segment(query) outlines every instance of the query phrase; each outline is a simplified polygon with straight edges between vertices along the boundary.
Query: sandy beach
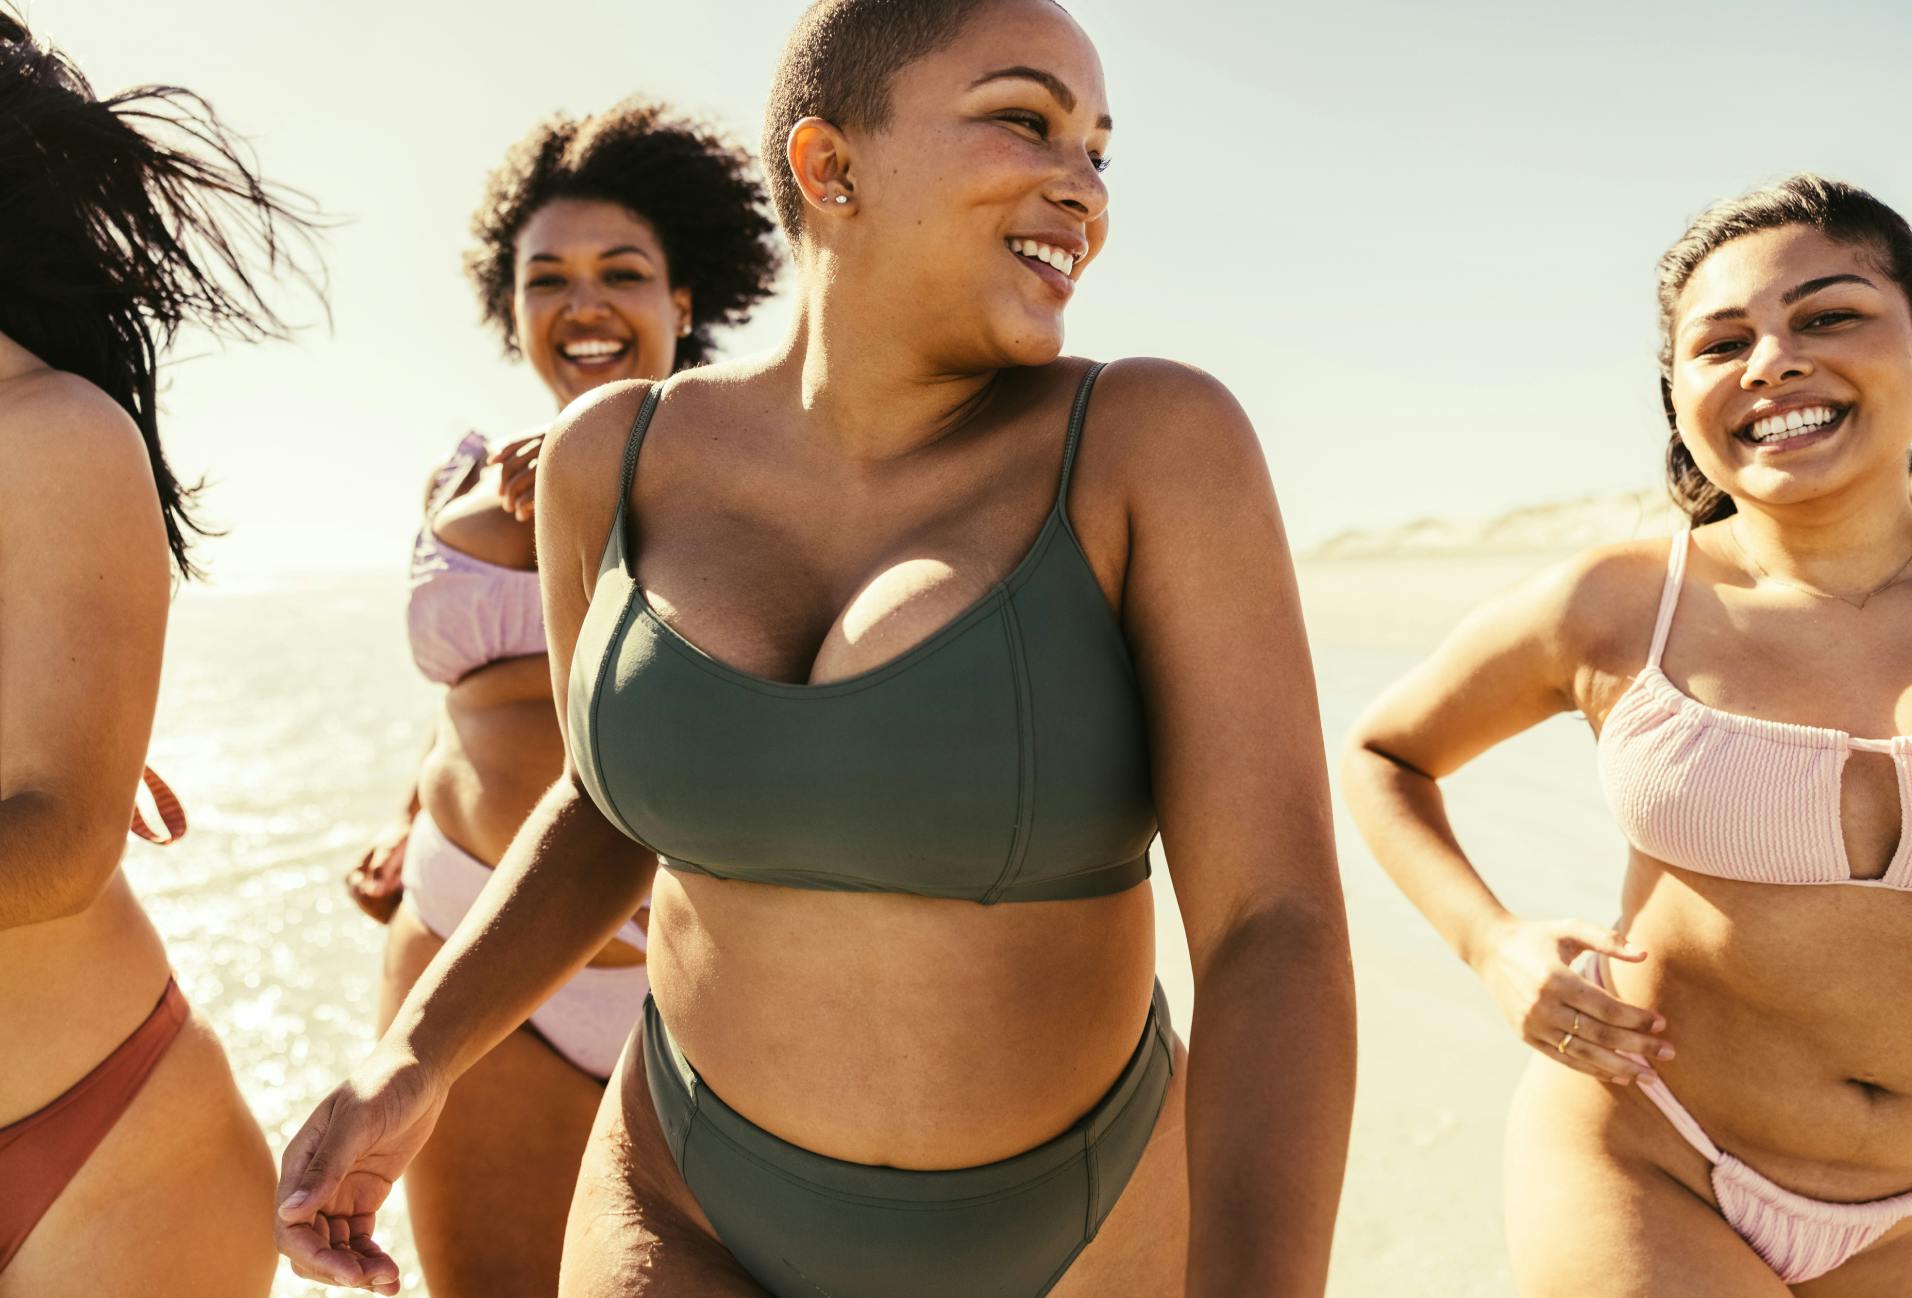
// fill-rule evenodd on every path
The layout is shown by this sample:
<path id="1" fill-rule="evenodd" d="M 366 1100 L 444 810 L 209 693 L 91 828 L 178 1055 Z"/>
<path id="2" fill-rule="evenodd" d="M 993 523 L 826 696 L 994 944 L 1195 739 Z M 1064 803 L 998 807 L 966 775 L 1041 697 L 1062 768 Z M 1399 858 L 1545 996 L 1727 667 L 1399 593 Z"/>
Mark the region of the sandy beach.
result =
<path id="1" fill-rule="evenodd" d="M 339 880 L 352 857 L 402 802 L 432 706 L 432 691 L 411 671 L 402 636 L 403 580 L 395 573 L 320 579 L 269 590 L 188 591 L 176 604 L 151 762 L 172 780 L 195 817 L 190 837 L 176 849 L 130 848 L 126 869 L 167 938 L 184 989 L 219 1032 L 276 1153 L 319 1099 L 369 1046 L 382 931 L 349 904 Z M 1342 1298 L 1512 1298 L 1500 1223 L 1501 1124 L 1508 1096 L 1528 1057 L 1472 978 L 1393 890 L 1342 815 L 1339 838 L 1360 999 L 1361 1072 L 1353 1144 L 1329 1294 Z M 1480 601 L 1560 557 L 1562 550 L 1456 544 L 1453 528 L 1432 544 L 1373 538 L 1299 564 L 1329 749 L 1336 750 L 1361 708 Z M 1524 913 L 1606 919 L 1616 905 L 1622 845 L 1602 806 L 1585 725 L 1562 717 L 1495 751 L 1448 783 L 1455 823 L 1485 874 L 1511 905 Z M 1161 971 L 1179 1025 L 1188 1025 L 1193 988 L 1169 872 L 1159 860 L 1154 878 Z M 406 1294 L 424 1294 L 404 1222 L 402 1188 L 381 1229 L 406 1271 Z M 273 1298 L 306 1298 L 326 1291 L 282 1273 Z M 1609 515 L 1610 527 L 1633 530 L 1628 517 Z"/>

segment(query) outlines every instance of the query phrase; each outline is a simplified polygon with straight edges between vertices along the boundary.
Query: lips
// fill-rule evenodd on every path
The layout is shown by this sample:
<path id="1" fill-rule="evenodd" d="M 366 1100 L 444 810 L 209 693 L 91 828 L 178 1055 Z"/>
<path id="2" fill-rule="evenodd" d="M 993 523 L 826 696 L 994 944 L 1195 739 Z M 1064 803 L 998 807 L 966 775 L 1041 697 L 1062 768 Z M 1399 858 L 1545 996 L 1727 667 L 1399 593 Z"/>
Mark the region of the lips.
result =
<path id="1" fill-rule="evenodd" d="M 598 336 L 568 339 L 559 343 L 556 350 L 560 358 L 577 367 L 587 369 L 608 368 L 625 359 L 632 351 L 631 341 Z"/>

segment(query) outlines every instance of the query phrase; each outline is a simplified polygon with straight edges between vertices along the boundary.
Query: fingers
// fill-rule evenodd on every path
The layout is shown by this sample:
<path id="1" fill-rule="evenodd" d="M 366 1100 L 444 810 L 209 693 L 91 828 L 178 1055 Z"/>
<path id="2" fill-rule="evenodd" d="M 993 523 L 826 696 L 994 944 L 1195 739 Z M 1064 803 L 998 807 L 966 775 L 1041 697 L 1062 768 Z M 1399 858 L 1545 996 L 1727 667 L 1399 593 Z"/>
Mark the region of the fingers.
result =
<path id="1" fill-rule="evenodd" d="M 1632 946 L 1621 936 L 1609 929 L 1581 921 L 1564 921 L 1561 926 L 1565 939 L 1577 947 L 1596 951 L 1615 958 L 1631 962 L 1639 962 L 1647 958 L 1646 952 Z M 1571 960 L 1571 953 L 1563 953 L 1563 961 Z"/>
<path id="2" fill-rule="evenodd" d="M 500 491 L 506 509 L 522 522 L 532 516 L 535 502 L 536 462 L 534 458 L 524 470 L 512 474 L 508 465 L 506 471 L 508 476 L 501 480 Z"/>
<path id="3" fill-rule="evenodd" d="M 1574 985 L 1564 988 L 1558 999 L 1567 1013 L 1582 1015 L 1582 1025 L 1595 1041 L 1612 1049 L 1627 1050 L 1649 1057 L 1673 1058 L 1673 1046 L 1661 1035 L 1667 1026 L 1664 1017 L 1651 1010 L 1621 1001 L 1586 980 L 1573 975 Z"/>
<path id="4" fill-rule="evenodd" d="M 375 1243 L 367 1230 L 362 1232 L 352 1225 L 361 1219 L 319 1215 L 312 1223 L 290 1225 L 280 1222 L 278 1233 L 279 1250 L 288 1257 L 294 1272 L 301 1278 L 393 1295 L 399 1291 L 399 1270 L 396 1262 Z"/>
<path id="5" fill-rule="evenodd" d="M 335 1095 L 322 1104 L 288 1145 L 283 1159 L 278 1194 L 278 1217 L 284 1222 L 310 1221 L 323 1206 L 334 1199 L 357 1151 L 349 1146 L 348 1135 L 334 1119 L 337 1112 Z"/>
<path id="6" fill-rule="evenodd" d="M 1612 1051 L 1577 1036 L 1566 1040 L 1564 1031 L 1551 1039 L 1529 1038 L 1530 1043 L 1549 1057 L 1605 1082 L 1621 1085 L 1628 1085 L 1656 1076 L 1650 1069 L 1626 1059 Z"/>

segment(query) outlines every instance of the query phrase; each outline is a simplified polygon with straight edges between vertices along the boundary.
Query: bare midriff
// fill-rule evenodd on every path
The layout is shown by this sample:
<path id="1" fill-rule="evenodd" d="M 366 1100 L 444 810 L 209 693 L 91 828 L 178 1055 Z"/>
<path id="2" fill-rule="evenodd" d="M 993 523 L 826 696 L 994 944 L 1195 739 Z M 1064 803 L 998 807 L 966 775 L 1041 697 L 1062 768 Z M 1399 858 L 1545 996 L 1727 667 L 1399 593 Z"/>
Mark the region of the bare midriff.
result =
<path id="1" fill-rule="evenodd" d="M 1134 1051 L 1147 1017 L 1154 974 L 1154 912 L 1148 883 L 1097 899 L 990 905 L 888 894 L 809 891 L 660 871 L 655 889 L 649 972 L 658 1008 L 679 1047 L 713 1092 L 752 1123 L 801 1148 L 845 1161 L 913 1169 L 957 1168 L 998 1161 L 1040 1145 L 1066 1130 L 1104 1096 Z M 626 1094 L 626 1106 L 650 1101 L 640 1092 Z"/>
<path id="2" fill-rule="evenodd" d="M 436 720 L 433 741 L 417 775 L 420 804 L 448 840 L 494 868 L 534 806 L 563 771 L 563 744 L 552 701 L 549 661 L 544 655 L 505 659 L 477 669 L 448 688 Z M 614 940 L 590 962 L 600 968 L 643 963 L 644 953 L 624 942 Z"/>
<path id="3" fill-rule="evenodd" d="M 1609 965 L 1618 996 L 1662 1012 L 1678 1057 L 1655 1068 L 1716 1144 L 1790 1190 L 1829 1201 L 1864 1201 L 1912 1190 L 1912 1017 L 1902 1009 L 1912 998 L 1912 894 L 1892 889 L 1842 885 L 1776 885 L 1727 880 L 1691 873 L 1634 853 L 1625 891 L 1623 932 L 1650 956 L 1641 966 L 1614 961 Z"/>
<path id="4" fill-rule="evenodd" d="M 117 872 L 97 900 L 85 911 L 69 917 L 0 931 L 0 1127 L 31 1114 L 70 1088 L 116 1049 L 151 1013 L 165 986 L 170 967 L 158 934 L 122 874 Z"/>

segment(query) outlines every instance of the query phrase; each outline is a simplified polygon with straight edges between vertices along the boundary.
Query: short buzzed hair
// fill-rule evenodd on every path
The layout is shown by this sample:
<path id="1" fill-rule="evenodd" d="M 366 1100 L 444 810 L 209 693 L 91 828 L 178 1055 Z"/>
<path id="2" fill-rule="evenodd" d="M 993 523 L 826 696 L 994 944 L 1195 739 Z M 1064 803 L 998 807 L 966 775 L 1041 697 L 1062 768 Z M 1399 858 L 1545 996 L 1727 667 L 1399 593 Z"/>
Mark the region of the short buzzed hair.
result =
<path id="1" fill-rule="evenodd" d="M 805 199 L 785 159 L 789 133 L 798 120 L 815 115 L 845 130 L 879 130 L 890 121 L 892 81 L 902 68 L 951 44 L 983 0 L 815 0 L 799 19 L 781 55 L 768 101 L 761 151 L 762 164 L 778 220 L 793 244 L 803 230 Z"/>

